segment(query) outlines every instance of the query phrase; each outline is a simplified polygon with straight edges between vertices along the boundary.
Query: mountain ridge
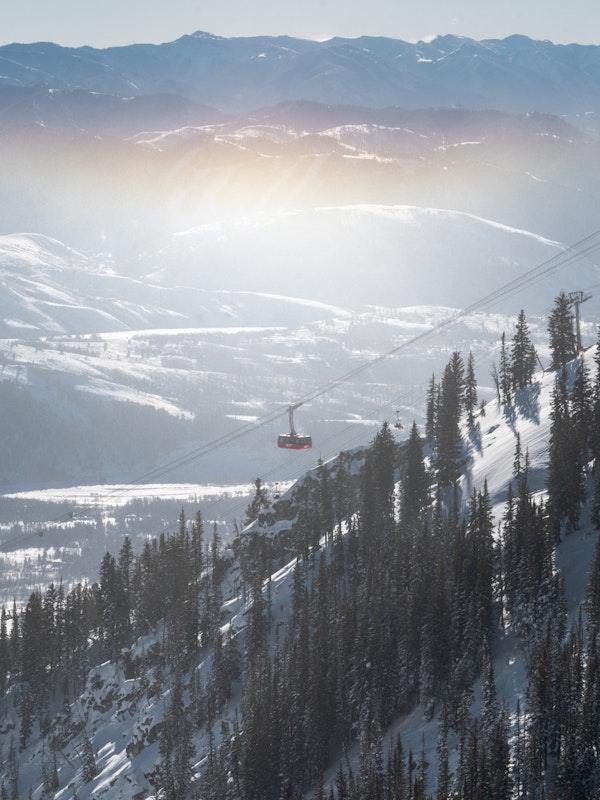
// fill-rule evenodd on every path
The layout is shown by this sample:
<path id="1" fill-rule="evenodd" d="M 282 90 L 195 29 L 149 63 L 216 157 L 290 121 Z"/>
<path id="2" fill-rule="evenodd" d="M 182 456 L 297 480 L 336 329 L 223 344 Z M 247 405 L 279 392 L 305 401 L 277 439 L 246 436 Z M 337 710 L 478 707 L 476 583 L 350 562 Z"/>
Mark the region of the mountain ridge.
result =
<path id="1" fill-rule="evenodd" d="M 592 45 L 560 45 L 516 35 L 502 39 L 477 40 L 449 35 L 415 43 L 385 37 L 333 38 L 323 42 L 287 37 L 265 36 L 230 38 L 195 33 L 161 45 L 134 44 L 100 50 L 89 47 L 67 48 L 50 43 L 13 44 L 0 47 L 0 68 L 3 85 L 42 86 L 55 90 L 82 89 L 127 97 L 159 93 L 178 94 L 194 102 L 236 112 L 293 99 L 364 105 L 370 107 L 400 106 L 410 108 L 436 106 L 498 109 L 521 113 L 534 110 L 573 116 L 599 111 L 597 88 L 600 72 L 600 47 Z"/>

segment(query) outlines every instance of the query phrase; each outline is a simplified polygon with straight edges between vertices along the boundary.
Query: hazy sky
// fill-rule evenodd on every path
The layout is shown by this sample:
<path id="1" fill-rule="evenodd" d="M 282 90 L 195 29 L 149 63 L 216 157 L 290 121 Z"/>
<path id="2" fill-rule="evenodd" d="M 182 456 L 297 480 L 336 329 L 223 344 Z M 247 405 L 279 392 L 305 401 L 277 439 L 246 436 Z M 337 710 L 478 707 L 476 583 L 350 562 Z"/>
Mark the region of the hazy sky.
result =
<path id="1" fill-rule="evenodd" d="M 355 37 L 362 34 L 387 36 L 412 41 L 446 33 L 465 35 L 476 39 L 501 38 L 517 32 L 538 39 L 549 39 L 557 43 L 578 42 L 585 44 L 600 44 L 600 2 L 596 0 L 480 0 L 414 0 L 410 4 L 403 0 L 168 0 L 53 0 L 0 0 L 2 9 L 0 43 L 49 41 L 68 46 L 88 45 L 103 47 L 143 42 L 167 42 L 201 29 L 225 37 L 287 34 L 304 38 L 323 39 L 333 36 Z"/>

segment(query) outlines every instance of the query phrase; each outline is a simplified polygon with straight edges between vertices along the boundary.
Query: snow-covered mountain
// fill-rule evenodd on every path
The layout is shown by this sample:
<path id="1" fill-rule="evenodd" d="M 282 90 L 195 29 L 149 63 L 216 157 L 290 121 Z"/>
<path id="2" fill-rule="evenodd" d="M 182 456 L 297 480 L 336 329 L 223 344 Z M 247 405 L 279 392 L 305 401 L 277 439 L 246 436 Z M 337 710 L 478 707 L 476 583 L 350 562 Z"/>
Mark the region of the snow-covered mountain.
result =
<path id="1" fill-rule="evenodd" d="M 132 116 L 125 126 L 112 125 L 110 113 L 102 114 L 100 123 L 67 112 L 59 114 L 60 126 L 44 115 L 34 124 L 12 124 L 9 109 L 6 126 L 0 125 L 1 206 L 0 235 L 30 230 L 64 242 L 85 253 L 111 253 L 118 261 L 118 271 L 144 254 L 163 248 L 177 232 L 255 215 L 339 205 L 413 205 L 466 213 L 572 244 L 595 229 L 594 210 L 599 201 L 598 143 L 561 119 L 538 114 L 517 116 L 499 112 L 440 109 L 433 111 L 374 111 L 292 102 L 224 122 L 220 117 L 176 120 L 161 114 L 164 104 L 158 101 L 156 114 L 144 124 Z"/>
<path id="2" fill-rule="evenodd" d="M 469 214 L 432 208 L 363 205 L 255 215 L 250 217 L 201 226 L 174 235 L 160 250 L 142 250 L 134 263 L 119 263 L 109 256 L 87 256 L 40 235 L 16 235 L 0 237 L 0 277 L 5 289 L 0 300 L 0 337 L 27 338 L 61 334 L 78 335 L 148 328 L 172 328 L 262 325 L 314 319 L 323 313 L 387 304 L 391 306 L 442 305 L 457 308 L 469 306 L 547 262 L 565 260 L 565 266 L 542 275 L 535 291 L 519 292 L 519 301 L 533 316 L 545 313 L 558 291 L 595 284 L 599 278 L 594 254 L 580 256 L 575 271 L 566 268 L 568 245 Z M 510 313 L 515 309 L 514 291 L 489 302 L 487 311 Z M 252 308 L 260 296 L 269 309 Z M 276 311 L 275 300 L 287 307 L 283 314 Z"/>
<path id="3" fill-rule="evenodd" d="M 99 50 L 88 47 L 66 49 L 50 43 L 6 45 L 0 49 L 1 80 L 5 86 L 43 86 L 52 91 L 82 90 L 125 97 L 165 93 L 180 95 L 194 102 L 236 112 L 296 99 L 374 107 L 398 106 L 408 108 L 438 107 L 493 108 L 520 113 L 536 111 L 574 116 L 598 112 L 597 84 L 600 74 L 600 48 L 592 46 L 559 45 L 515 35 L 502 40 L 477 41 L 457 36 L 440 36 L 429 42 L 410 43 L 381 37 L 337 38 L 319 42 L 283 37 L 224 38 L 201 32 L 161 45 L 134 44 L 129 46 Z"/>

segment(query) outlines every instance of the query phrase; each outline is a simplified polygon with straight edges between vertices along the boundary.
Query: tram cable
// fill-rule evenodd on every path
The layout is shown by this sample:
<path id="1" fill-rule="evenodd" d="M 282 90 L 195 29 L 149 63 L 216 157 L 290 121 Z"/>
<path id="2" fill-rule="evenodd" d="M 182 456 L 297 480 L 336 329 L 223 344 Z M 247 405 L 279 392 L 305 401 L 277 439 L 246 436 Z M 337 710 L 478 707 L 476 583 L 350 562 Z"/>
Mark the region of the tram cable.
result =
<path id="1" fill-rule="evenodd" d="M 600 229 L 572 245 L 484 296 L 396 346 L 360 364 L 348 371 L 296 399 L 294 403 L 296 407 L 313 401 L 397 355 L 451 327 L 464 318 L 512 296 L 523 289 L 564 268 L 592 254 L 600 248 Z M 184 455 L 174 458 L 134 479 L 129 483 L 117 487 L 103 496 L 105 501 L 128 496 L 137 486 L 158 481 L 166 475 L 250 434 L 289 414 L 289 404 L 264 415 L 193 449 Z M 81 517 L 85 510 L 76 509 L 51 522 L 56 524 L 65 523 Z M 7 545 L 6 541 L 0 545 L 0 551 Z M 24 541 L 22 535 L 18 541 Z M 38 535 L 34 532 L 31 537 Z"/>
<path id="2" fill-rule="evenodd" d="M 589 255 L 600 247 L 600 229 L 491 292 L 418 334 L 377 356 L 358 365 L 354 368 L 312 391 L 298 397 L 293 405 L 297 406 L 311 402 L 330 392 L 339 386 L 366 372 L 381 363 L 451 327 L 462 319 L 495 303 L 512 296 L 524 288 Z M 114 491 L 122 492 L 143 483 L 153 482 L 176 469 L 186 466 L 200 458 L 261 428 L 266 426 L 288 414 L 289 405 L 268 413 L 254 421 L 246 423 L 241 427 L 203 445 L 148 472 L 126 486 Z"/>

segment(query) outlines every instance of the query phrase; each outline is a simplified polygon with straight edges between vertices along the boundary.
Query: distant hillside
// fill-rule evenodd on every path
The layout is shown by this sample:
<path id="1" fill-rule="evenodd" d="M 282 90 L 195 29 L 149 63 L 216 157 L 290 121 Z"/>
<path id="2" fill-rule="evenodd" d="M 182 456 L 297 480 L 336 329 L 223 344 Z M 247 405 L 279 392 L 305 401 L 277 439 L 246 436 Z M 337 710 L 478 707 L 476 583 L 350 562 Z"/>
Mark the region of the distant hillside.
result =
<path id="1" fill-rule="evenodd" d="M 175 232 L 250 216 L 326 206 L 366 204 L 421 206 L 468 213 L 571 244 L 596 229 L 595 209 L 600 202 L 600 143 L 558 117 L 538 114 L 518 115 L 501 112 L 448 109 L 402 111 L 290 102 L 225 119 L 219 114 L 175 112 L 165 96 L 130 101 L 95 95 L 64 107 L 56 96 L 47 94 L 48 103 L 29 97 L 29 107 L 6 96 L 6 114 L 0 113 L 0 202 L 4 210 L 0 224 L 0 234 L 39 232 L 86 253 L 108 252 L 121 264 L 139 259 L 141 253 L 161 249 Z M 150 106 L 142 117 L 133 108 L 137 102 Z M 19 121 L 12 118 L 14 109 L 19 111 Z"/>

